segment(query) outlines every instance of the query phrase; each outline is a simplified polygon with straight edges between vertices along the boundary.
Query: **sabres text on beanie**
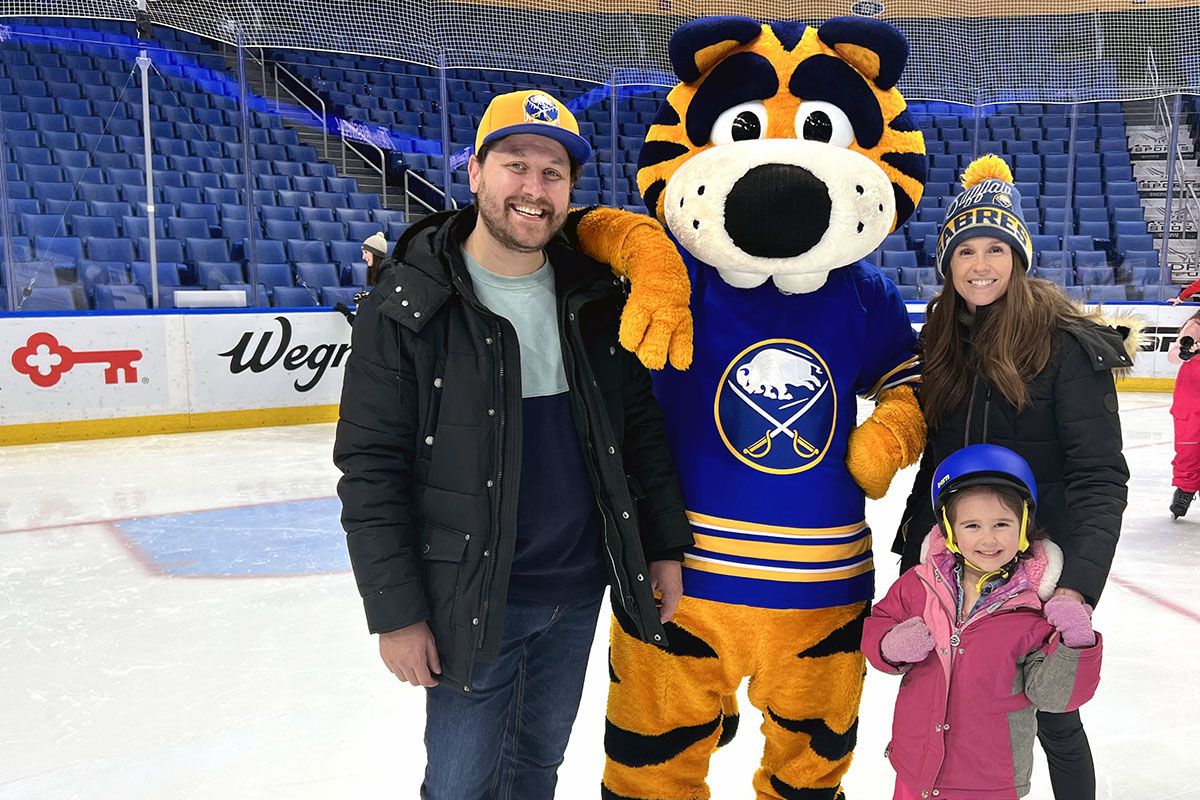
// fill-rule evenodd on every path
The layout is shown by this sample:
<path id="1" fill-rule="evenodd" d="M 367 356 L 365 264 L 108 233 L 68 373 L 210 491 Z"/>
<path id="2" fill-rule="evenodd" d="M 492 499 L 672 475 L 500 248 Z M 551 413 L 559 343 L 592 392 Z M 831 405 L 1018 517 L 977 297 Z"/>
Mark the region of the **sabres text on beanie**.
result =
<path id="1" fill-rule="evenodd" d="M 997 156 L 988 154 L 972 162 L 963 174 L 962 183 L 964 190 L 949 205 L 937 241 L 936 266 L 943 279 L 948 273 L 951 254 L 956 246 L 966 240 L 979 237 L 992 237 L 1007 242 L 1023 261 L 1023 266 L 1027 271 L 1032 261 L 1032 242 L 1024 219 L 1020 194 L 1013 183 L 1013 176 L 1007 164 Z"/>

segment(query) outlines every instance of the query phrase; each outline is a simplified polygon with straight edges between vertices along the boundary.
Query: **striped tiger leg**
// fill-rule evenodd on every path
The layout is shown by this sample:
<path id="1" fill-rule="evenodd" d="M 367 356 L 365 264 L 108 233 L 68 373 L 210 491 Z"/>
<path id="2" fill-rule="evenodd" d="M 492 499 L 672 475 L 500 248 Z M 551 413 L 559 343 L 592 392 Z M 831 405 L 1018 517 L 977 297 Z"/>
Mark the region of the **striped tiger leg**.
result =
<path id="1" fill-rule="evenodd" d="M 610 685 L 605 740 L 606 762 L 601 796 L 606 800 L 707 800 L 711 795 L 705 782 L 709 760 L 723 732 L 724 709 L 737 707 L 722 699 L 735 693 L 743 673 L 739 659 L 723 659 L 730 653 L 720 652 L 721 631 L 709 625 L 722 622 L 721 616 L 710 611 L 732 607 L 684 597 L 673 620 L 666 625 L 669 649 L 665 650 L 641 642 L 622 628 L 619 619 L 614 618 L 610 638 Z"/>
<path id="2" fill-rule="evenodd" d="M 766 741 L 762 763 L 753 780 L 758 800 L 841 800 L 840 783 L 850 764 L 856 739 L 857 719 L 866 663 L 860 649 L 862 623 L 870 608 L 867 602 L 829 609 L 780 611 L 789 624 L 775 626 L 765 646 L 765 655 L 749 685 L 749 699 L 764 715 L 763 731 Z"/>

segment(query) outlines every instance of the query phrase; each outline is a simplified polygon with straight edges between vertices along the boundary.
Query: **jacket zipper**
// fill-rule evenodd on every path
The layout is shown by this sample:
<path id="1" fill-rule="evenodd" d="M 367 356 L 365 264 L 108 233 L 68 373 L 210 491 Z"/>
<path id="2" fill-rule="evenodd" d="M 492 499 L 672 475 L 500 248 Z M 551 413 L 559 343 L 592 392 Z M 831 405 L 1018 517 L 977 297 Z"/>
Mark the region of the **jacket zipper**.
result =
<path id="1" fill-rule="evenodd" d="M 986 444 L 988 439 L 990 403 L 992 392 L 992 388 L 989 384 L 985 397 L 982 435 L 981 439 L 982 443 Z"/>
<path id="2" fill-rule="evenodd" d="M 489 546 L 493 551 L 498 550 L 502 533 L 503 519 L 502 511 L 503 489 L 504 452 L 507 400 L 505 393 L 505 374 L 503 354 L 502 324 L 495 327 L 496 361 L 498 366 L 499 418 L 497 442 L 497 467 L 495 487 L 497 493 L 496 512 L 496 538 Z M 480 630 L 475 649 L 481 649 L 485 640 L 488 625 L 491 591 L 497 557 L 494 551 L 485 568 L 483 584 L 483 596 L 480 614 Z"/>
<path id="3" fill-rule="evenodd" d="M 590 456 L 589 476 L 592 481 L 594 496 L 602 519 L 604 549 L 612 568 L 612 574 L 617 586 L 619 601 L 626 612 L 632 614 L 626 605 L 624 587 L 621 582 L 621 574 L 614 555 L 608 541 L 608 526 L 607 515 L 600 499 L 602 488 L 599 484 L 599 477 L 592 471 L 598 471 L 598 460 L 595 453 L 587 407 L 580 396 L 584 426 L 584 437 Z M 576 371 L 577 367 L 568 318 L 567 297 L 564 295 L 560 316 L 560 334 L 565 345 L 568 365 L 568 380 L 573 376 L 578 384 L 583 379 Z M 620 540 L 619 528 L 614 528 L 615 536 Z M 579 387 L 578 392 L 584 391 Z"/>
<path id="4" fill-rule="evenodd" d="M 963 448 L 971 444 L 969 439 L 971 420 L 975 403 L 976 390 L 978 381 L 978 373 L 973 378 L 971 389 L 971 396 L 969 402 L 965 428 L 964 435 Z"/>

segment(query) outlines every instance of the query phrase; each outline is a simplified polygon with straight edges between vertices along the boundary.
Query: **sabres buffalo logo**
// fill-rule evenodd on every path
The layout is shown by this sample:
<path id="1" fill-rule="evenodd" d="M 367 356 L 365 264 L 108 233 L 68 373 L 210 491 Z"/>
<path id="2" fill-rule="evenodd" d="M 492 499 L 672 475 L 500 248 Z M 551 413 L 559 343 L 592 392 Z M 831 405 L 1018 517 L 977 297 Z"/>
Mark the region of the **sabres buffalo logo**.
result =
<path id="1" fill-rule="evenodd" d="M 777 474 L 791 474 L 811 469 L 823 459 L 833 437 L 837 405 L 836 390 L 826 362 L 814 349 L 804 343 L 788 339 L 774 339 L 757 343 L 738 354 L 729 364 L 716 391 L 714 414 L 717 427 L 724 444 L 736 459 L 758 471 Z"/>

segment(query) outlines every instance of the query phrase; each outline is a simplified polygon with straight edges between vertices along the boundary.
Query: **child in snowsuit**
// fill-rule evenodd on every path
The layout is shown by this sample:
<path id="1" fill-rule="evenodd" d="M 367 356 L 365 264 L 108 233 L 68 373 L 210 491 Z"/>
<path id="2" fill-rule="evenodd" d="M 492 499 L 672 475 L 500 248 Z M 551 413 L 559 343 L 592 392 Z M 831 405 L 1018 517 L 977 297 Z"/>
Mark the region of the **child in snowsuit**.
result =
<path id="1" fill-rule="evenodd" d="M 1093 695 L 1099 679 L 1102 644 L 1090 625 L 1091 608 L 1069 596 L 1052 596 L 1062 568 L 1062 552 L 1051 541 L 1033 538 L 1037 490 L 1031 468 L 1018 454 L 1000 446 L 982 444 L 964 448 L 947 457 L 935 471 L 932 491 L 934 512 L 943 523 L 933 529 L 924 544 L 921 563 L 900 577 L 864 623 L 863 649 L 868 660 L 882 672 L 903 675 L 895 710 L 892 740 L 886 751 L 897 774 L 894 800 L 1014 800 L 1029 793 L 1037 710 L 1060 712 L 1076 709 Z"/>
<path id="2" fill-rule="evenodd" d="M 1200 486 L 1200 360 L 1193 360 L 1200 337 L 1200 311 L 1184 322 L 1177 339 L 1168 352 L 1168 362 L 1180 365 L 1175 384 L 1171 413 L 1174 419 L 1175 435 L 1175 457 L 1172 463 L 1174 492 L 1170 508 L 1173 519 L 1184 516 Z"/>

